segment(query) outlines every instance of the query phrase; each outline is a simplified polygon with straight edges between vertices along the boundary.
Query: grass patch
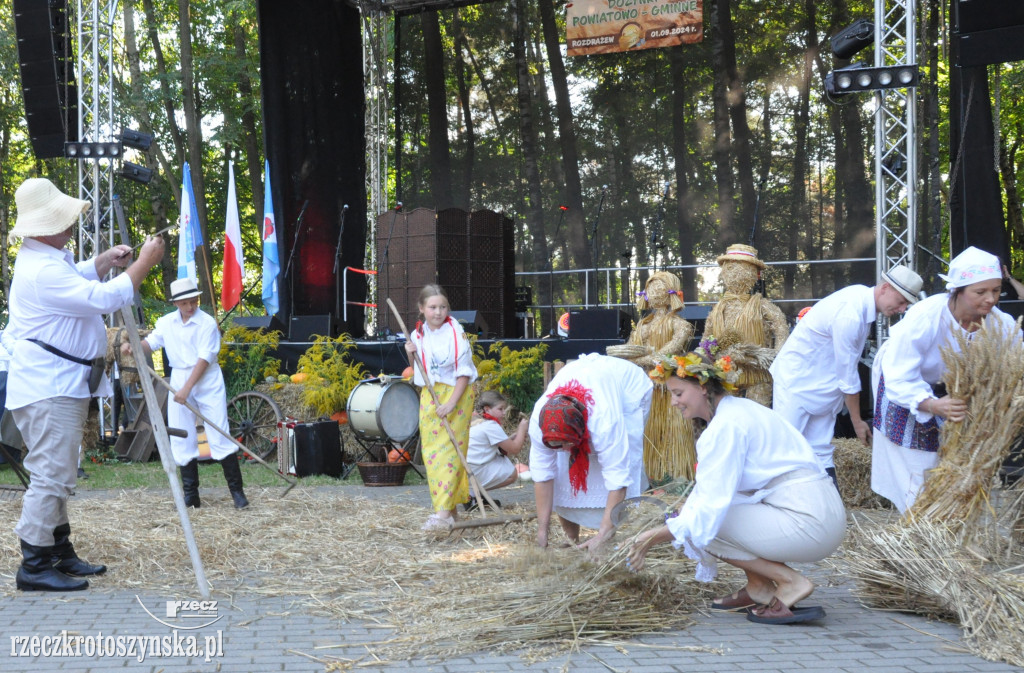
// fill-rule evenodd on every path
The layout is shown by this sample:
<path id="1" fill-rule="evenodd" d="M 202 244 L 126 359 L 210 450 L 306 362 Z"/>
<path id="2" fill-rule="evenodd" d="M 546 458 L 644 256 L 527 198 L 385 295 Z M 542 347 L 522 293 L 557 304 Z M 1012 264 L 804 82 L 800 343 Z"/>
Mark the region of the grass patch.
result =
<path id="1" fill-rule="evenodd" d="M 156 460 L 146 463 L 131 463 L 109 462 L 95 463 L 82 461 L 88 479 L 79 479 L 75 489 L 84 491 L 97 490 L 151 488 L 168 488 L 168 482 L 161 461 Z M 284 481 L 266 468 L 256 463 L 243 462 L 241 466 L 245 486 L 284 486 Z M 358 485 L 362 483 L 358 470 L 353 469 L 345 480 L 322 475 L 303 477 L 298 481 L 306 486 L 353 484 Z M 200 463 L 199 473 L 201 487 L 225 485 L 221 466 L 214 462 Z M 0 464 L 0 485 L 21 485 L 12 468 L 6 464 Z M 405 484 L 410 485 L 423 484 L 424 480 L 412 469 L 407 472 Z"/>

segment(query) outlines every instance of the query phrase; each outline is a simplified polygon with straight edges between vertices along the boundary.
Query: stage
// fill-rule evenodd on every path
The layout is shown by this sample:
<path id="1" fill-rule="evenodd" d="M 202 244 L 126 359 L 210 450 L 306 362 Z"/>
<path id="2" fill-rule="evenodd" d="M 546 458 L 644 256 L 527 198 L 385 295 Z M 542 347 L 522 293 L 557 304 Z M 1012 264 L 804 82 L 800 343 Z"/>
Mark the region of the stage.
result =
<path id="1" fill-rule="evenodd" d="M 513 350 L 520 350 L 532 347 L 542 343 L 549 346 L 544 358 L 547 361 L 565 361 L 576 358 L 582 354 L 594 352 L 604 354 L 607 346 L 626 343 L 621 339 L 572 339 L 551 338 L 547 339 L 477 339 L 477 345 L 487 354 L 492 344 L 499 342 Z M 372 375 L 383 374 L 399 375 L 410 364 L 404 348 L 405 340 L 385 339 L 382 340 L 361 340 L 356 342 L 356 347 L 351 353 L 354 360 L 361 362 Z M 294 373 L 298 359 L 312 344 L 312 342 L 286 342 L 282 341 L 272 356 L 281 359 L 281 373 Z"/>

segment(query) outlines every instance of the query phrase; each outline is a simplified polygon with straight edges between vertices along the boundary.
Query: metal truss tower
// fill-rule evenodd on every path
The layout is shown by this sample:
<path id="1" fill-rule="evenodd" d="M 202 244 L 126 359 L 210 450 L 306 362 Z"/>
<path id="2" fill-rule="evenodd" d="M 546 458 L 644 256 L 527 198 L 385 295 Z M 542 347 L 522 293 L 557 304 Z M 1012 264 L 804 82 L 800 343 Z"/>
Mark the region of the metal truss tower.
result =
<path id="1" fill-rule="evenodd" d="M 113 21 L 118 1 L 112 0 L 104 7 L 96 0 L 77 0 L 76 20 L 77 28 L 76 72 L 78 79 L 78 138 L 84 142 L 110 142 L 114 140 L 113 73 Z M 84 260 L 92 257 L 113 244 L 114 229 L 112 212 L 114 161 L 118 159 L 78 159 L 78 197 L 92 203 L 91 210 L 80 218 L 78 241 L 79 260 Z M 106 246 L 101 245 L 101 239 L 106 237 Z"/>
<path id="2" fill-rule="evenodd" d="M 876 110 L 875 114 L 876 276 L 901 263 L 915 271 L 916 234 L 918 191 L 917 164 L 916 87 L 875 90 Z M 916 0 L 875 0 L 875 67 L 916 65 Z M 880 316 L 877 323 L 878 343 L 888 336 L 888 321 Z"/>
<path id="3" fill-rule="evenodd" d="M 376 220 L 378 215 L 388 209 L 387 194 L 388 166 L 389 108 L 390 100 L 388 95 L 389 75 L 391 67 L 389 32 L 390 21 L 383 6 L 365 3 L 360 6 L 363 22 L 363 41 L 366 157 L 367 231 L 366 254 L 367 268 L 376 269 Z M 371 275 L 367 277 L 368 296 L 377 296 L 376 288 L 377 278 Z M 367 324 L 378 325 L 381 307 L 376 307 L 373 316 L 367 315 Z"/>

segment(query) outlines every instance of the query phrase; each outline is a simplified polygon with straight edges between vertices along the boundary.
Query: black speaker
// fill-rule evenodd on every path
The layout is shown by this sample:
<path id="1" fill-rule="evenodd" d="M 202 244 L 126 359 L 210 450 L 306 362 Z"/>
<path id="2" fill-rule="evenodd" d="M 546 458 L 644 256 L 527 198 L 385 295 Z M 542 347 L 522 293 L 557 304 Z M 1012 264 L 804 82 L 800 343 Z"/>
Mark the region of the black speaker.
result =
<path id="1" fill-rule="evenodd" d="M 73 73 L 71 35 L 68 23 L 67 0 L 14 0 L 15 24 L 25 112 L 32 147 L 37 158 L 64 157 L 64 141 L 78 140 L 77 111 L 77 90 Z"/>
<path id="2" fill-rule="evenodd" d="M 586 310 L 570 311 L 569 320 L 569 339 L 625 339 L 629 337 L 632 322 L 629 314 L 618 309 L 584 309 Z"/>
<path id="3" fill-rule="evenodd" d="M 314 335 L 332 337 L 332 331 L 331 326 L 333 317 L 329 314 L 322 315 L 294 316 L 291 317 L 289 334 L 289 341 L 294 342 L 308 342 L 312 341 Z"/>
<path id="4" fill-rule="evenodd" d="M 340 478 L 342 471 L 342 457 L 339 426 L 336 421 L 295 424 L 293 446 L 295 474 L 300 477 L 315 475 L 326 475 Z"/>
<path id="5" fill-rule="evenodd" d="M 469 310 L 465 311 L 451 311 L 450 316 L 459 323 L 467 334 L 475 334 L 482 338 L 487 338 L 489 332 L 487 323 L 480 311 L 474 310 Z"/>
<path id="6" fill-rule="evenodd" d="M 283 335 L 287 333 L 288 329 L 276 316 L 239 316 L 231 318 L 233 324 L 251 329 L 271 331 L 278 331 Z"/>

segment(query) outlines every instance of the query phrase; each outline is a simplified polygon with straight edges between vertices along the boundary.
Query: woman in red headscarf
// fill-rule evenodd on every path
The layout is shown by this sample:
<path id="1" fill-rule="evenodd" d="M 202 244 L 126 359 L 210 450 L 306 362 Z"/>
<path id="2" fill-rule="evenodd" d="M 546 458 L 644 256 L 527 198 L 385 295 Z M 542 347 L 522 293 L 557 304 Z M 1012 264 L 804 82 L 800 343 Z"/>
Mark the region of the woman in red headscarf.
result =
<path id="1" fill-rule="evenodd" d="M 578 543 L 581 526 L 598 530 L 598 534 L 580 547 L 594 549 L 614 533 L 611 510 L 626 498 L 638 496 L 645 486 L 643 471 L 643 430 L 650 407 L 653 384 L 644 370 L 623 359 L 589 353 L 570 363 L 558 372 L 536 404 L 530 421 L 531 471 L 534 480 L 538 525 L 538 544 L 544 548 L 548 542 L 548 529 L 552 512 L 557 513 L 563 529 L 572 543 Z"/>

